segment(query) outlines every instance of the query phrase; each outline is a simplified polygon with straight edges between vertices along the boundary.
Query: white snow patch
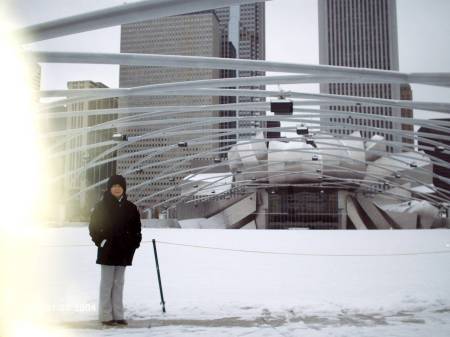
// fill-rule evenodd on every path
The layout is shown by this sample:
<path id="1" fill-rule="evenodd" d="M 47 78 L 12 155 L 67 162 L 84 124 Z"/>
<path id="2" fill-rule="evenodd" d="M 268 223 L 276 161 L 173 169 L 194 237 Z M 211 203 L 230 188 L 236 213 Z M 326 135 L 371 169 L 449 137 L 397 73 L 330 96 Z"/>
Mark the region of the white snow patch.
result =
<path id="1" fill-rule="evenodd" d="M 303 256 L 249 253 L 170 245 L 157 243 L 167 313 L 162 315 L 151 240 L 231 249 L 289 253 L 326 254 L 391 254 L 415 252 L 435 252 L 450 251 L 450 230 L 374 231 L 271 231 L 237 230 L 153 229 L 145 228 L 143 232 L 143 242 L 136 253 L 132 267 L 127 268 L 124 298 L 127 318 L 134 320 L 150 320 L 153 326 L 150 330 L 141 328 L 99 330 L 87 328 L 70 329 L 74 336 L 115 336 L 132 333 L 136 336 L 239 336 L 297 336 L 301 335 L 314 336 L 447 336 L 450 329 L 450 254 L 443 253 L 426 255 L 396 256 Z M 100 267 L 95 264 L 96 250 L 85 228 L 49 228 L 43 237 L 38 253 L 46 265 L 45 271 L 36 276 L 36 287 L 46 300 L 46 308 L 56 322 L 71 322 L 82 327 L 90 321 L 97 319 L 97 305 Z M 47 245 L 84 245 L 88 246 L 52 247 Z"/>

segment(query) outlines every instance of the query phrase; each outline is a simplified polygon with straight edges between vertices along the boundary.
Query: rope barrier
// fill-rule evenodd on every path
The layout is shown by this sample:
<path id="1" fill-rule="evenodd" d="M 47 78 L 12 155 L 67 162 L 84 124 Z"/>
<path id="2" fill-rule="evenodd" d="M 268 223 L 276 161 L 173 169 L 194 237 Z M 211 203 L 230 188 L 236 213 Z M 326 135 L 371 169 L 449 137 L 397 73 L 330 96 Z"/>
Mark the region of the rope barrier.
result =
<path id="1" fill-rule="evenodd" d="M 299 256 L 329 257 L 373 257 L 404 256 L 425 255 L 446 254 L 450 254 L 450 250 L 434 251 L 410 252 L 399 253 L 373 254 L 324 254 L 306 253 L 284 252 L 263 251 L 255 250 L 247 250 L 215 247 L 196 245 L 178 243 L 162 241 L 156 240 L 156 242 L 162 244 L 195 248 L 215 250 L 237 252 L 248 253 L 265 254 L 276 255 Z"/>
<path id="2" fill-rule="evenodd" d="M 450 250 L 425 251 L 417 252 L 388 253 L 370 254 L 324 254 L 310 253 L 288 252 L 263 251 L 259 250 L 251 250 L 227 248 L 187 244 L 155 240 L 158 243 L 168 245 L 203 249 L 224 251 L 233 252 L 248 253 L 272 255 L 297 256 L 326 257 L 381 257 L 404 256 L 430 255 L 445 254 L 450 254 Z M 93 244 L 69 244 L 65 245 L 61 244 L 62 245 L 40 245 L 41 247 L 50 248 L 75 247 L 94 247 Z M 142 241 L 141 244 L 145 244 L 152 243 L 152 241 Z"/>

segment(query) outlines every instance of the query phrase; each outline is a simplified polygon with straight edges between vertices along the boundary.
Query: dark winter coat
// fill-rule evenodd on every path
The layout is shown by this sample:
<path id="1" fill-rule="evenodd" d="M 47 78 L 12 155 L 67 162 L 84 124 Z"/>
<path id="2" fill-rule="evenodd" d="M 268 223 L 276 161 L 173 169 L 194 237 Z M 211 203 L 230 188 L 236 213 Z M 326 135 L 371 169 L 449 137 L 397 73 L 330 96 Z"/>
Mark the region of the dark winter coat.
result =
<path id="1" fill-rule="evenodd" d="M 127 200 L 126 193 L 120 201 L 108 191 L 104 191 L 103 199 L 96 204 L 91 214 L 89 229 L 89 233 L 93 241 L 98 248 L 96 264 L 123 266 L 131 265 L 135 250 L 139 247 L 142 238 L 140 216 L 138 209 L 131 201 Z M 103 247 L 99 246 L 105 238 L 107 240 Z"/>

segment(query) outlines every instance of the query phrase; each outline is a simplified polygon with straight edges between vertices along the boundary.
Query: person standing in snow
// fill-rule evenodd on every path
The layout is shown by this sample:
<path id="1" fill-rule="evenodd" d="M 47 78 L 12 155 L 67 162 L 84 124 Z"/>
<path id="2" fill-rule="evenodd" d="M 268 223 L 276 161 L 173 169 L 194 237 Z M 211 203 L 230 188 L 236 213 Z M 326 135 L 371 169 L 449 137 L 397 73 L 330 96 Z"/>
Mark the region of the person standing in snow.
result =
<path id="1" fill-rule="evenodd" d="M 131 266 L 135 251 L 140 245 L 142 239 L 140 216 L 137 206 L 127 199 L 126 190 L 126 179 L 120 175 L 112 175 L 107 182 L 107 189 L 103 195 L 103 199 L 97 203 L 91 213 L 89 228 L 89 233 L 93 241 L 98 248 L 96 263 L 101 265 L 101 276 L 99 300 L 99 320 L 105 325 L 128 325 L 124 317 L 123 298 L 124 276 L 126 266 Z"/>

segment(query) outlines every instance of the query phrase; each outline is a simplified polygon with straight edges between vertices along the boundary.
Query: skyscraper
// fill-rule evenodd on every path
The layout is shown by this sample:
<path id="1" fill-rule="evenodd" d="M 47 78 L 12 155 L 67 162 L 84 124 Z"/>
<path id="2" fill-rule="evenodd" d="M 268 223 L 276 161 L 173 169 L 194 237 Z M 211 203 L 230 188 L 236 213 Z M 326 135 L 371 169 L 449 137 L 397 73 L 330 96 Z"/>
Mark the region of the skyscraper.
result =
<path id="1" fill-rule="evenodd" d="M 221 57 L 230 58 L 250 59 L 261 60 L 265 59 L 265 3 L 256 3 L 254 4 L 237 5 L 206 11 L 215 13 L 218 19 L 222 38 L 222 50 Z M 258 76 L 262 76 L 266 73 L 259 71 L 245 71 L 223 70 L 221 78 Z M 265 98 L 244 96 L 246 97 L 221 97 L 221 104 L 241 102 L 257 102 L 264 101 Z M 236 122 L 226 122 L 221 124 L 221 128 L 225 129 L 240 128 L 255 128 L 257 125 L 251 121 L 241 121 Z M 232 144 L 238 138 L 249 138 L 255 134 L 255 132 L 249 131 L 243 131 L 236 134 L 222 137 L 226 141 L 221 143 L 222 147 L 228 144 Z M 228 117 L 233 117 L 237 114 L 241 117 L 259 115 L 260 111 L 243 110 L 221 111 L 221 116 Z M 266 86 L 242 86 L 241 89 L 264 89 Z M 226 158 L 226 153 L 221 155 Z"/>
<path id="2" fill-rule="evenodd" d="M 64 159 L 65 172 L 73 171 L 84 167 L 87 163 L 105 151 L 108 147 L 88 147 L 90 145 L 112 140 L 115 129 L 108 129 L 90 132 L 77 136 L 68 135 L 65 147 L 67 153 Z M 68 197 L 82 190 L 88 186 L 93 185 L 115 173 L 116 167 L 116 161 L 111 161 L 66 177 L 64 187 Z M 80 216 L 86 218 L 96 201 L 98 201 L 102 190 L 106 188 L 106 183 L 79 195 L 79 198 L 71 198 L 67 206 L 66 218 L 78 220 Z M 66 125 L 67 129 L 74 129 L 90 127 L 113 120 L 117 118 L 117 114 L 101 114 L 103 115 L 66 117 Z M 76 111 L 82 111 L 104 109 L 113 109 L 118 107 L 118 102 L 117 98 L 106 98 L 69 104 L 67 108 L 67 112 Z M 80 81 L 71 81 L 67 83 L 68 89 L 81 89 L 108 88 L 104 83 L 87 80 Z M 111 153 L 101 158 L 101 160 L 115 157 L 115 153 Z M 82 152 L 81 147 L 86 147 Z"/>
<path id="3" fill-rule="evenodd" d="M 253 4 L 237 5 L 213 10 L 219 19 L 222 35 L 222 40 L 225 45 L 233 45 L 236 50 L 236 58 L 243 59 L 265 60 L 265 3 L 255 3 Z M 258 71 L 236 71 L 236 77 L 262 76 L 266 73 Z M 237 102 L 255 102 L 264 101 L 264 98 L 252 97 L 239 97 Z M 259 112 L 245 110 L 236 111 L 241 116 L 249 116 L 258 115 Z M 238 128 L 251 128 L 254 124 L 249 121 L 239 121 Z M 243 132 L 238 134 L 240 138 L 248 138 L 254 135 L 254 132 Z M 243 89 L 265 89 L 265 86 L 242 86 Z M 235 115 L 235 110 L 231 115 Z M 221 57 L 228 57 L 224 55 Z"/>
<path id="4" fill-rule="evenodd" d="M 256 3 L 254 4 L 237 5 L 213 10 L 216 14 L 218 18 L 222 33 L 223 41 L 231 41 L 237 50 L 237 58 L 246 59 L 265 59 L 265 3 Z M 240 71 L 243 76 L 250 76 L 263 75 L 265 72 L 251 71 Z"/>
<path id="5" fill-rule="evenodd" d="M 137 53 L 204 56 L 217 57 L 259 59 L 265 59 L 264 32 L 264 4 L 259 3 L 218 9 L 124 25 L 121 31 L 121 52 Z M 120 130 L 129 136 L 148 135 L 145 139 L 130 145 L 119 151 L 119 155 L 124 154 L 131 154 L 139 150 L 148 150 L 171 146 L 171 150 L 151 155 L 134 155 L 118 160 L 118 173 L 126 173 L 131 188 L 128 193 L 133 200 L 140 201 L 138 205 L 142 210 L 153 207 L 164 200 L 177 197 L 181 191 L 175 186 L 188 174 L 190 169 L 207 165 L 219 159 L 224 154 L 217 154 L 217 148 L 234 142 L 234 136 L 226 136 L 215 138 L 218 142 L 207 144 L 208 132 L 187 134 L 167 137 L 162 135 L 156 136 L 159 129 L 180 126 L 175 118 L 196 117 L 235 116 L 235 111 L 207 112 L 203 111 L 173 115 L 168 115 L 167 123 L 123 128 Z M 120 87 L 130 87 L 148 84 L 256 75 L 252 72 L 238 74 L 234 71 L 226 70 L 192 69 L 120 66 Z M 120 99 L 120 107 L 140 107 L 178 105 L 200 105 L 237 102 L 235 97 L 213 97 L 165 96 L 140 96 Z M 217 125 L 219 129 L 235 128 L 235 123 L 228 122 Z M 203 144 L 190 144 L 190 140 L 203 136 Z M 245 102 L 260 99 L 240 97 L 239 102 Z M 136 165 L 143 169 L 132 172 L 126 172 Z M 175 145 L 186 141 L 187 146 L 179 148 Z M 239 115 L 250 115 L 252 111 L 243 111 Z M 151 117 L 141 119 L 151 123 Z M 188 160 L 188 156 L 195 156 L 193 160 Z M 187 159 L 183 162 L 175 157 Z M 180 173 L 172 174 L 176 171 L 185 171 Z M 204 128 L 215 126 L 208 124 Z M 148 134 L 154 132 L 154 137 Z M 186 131 L 185 125 L 181 130 Z M 213 139 L 212 133 L 209 139 Z M 150 196 L 155 193 L 159 195 Z"/>
<path id="6" fill-rule="evenodd" d="M 403 144 L 409 144 L 412 146 L 414 143 L 414 125 L 412 124 L 403 123 L 401 127 L 402 131 L 406 133 L 402 138 Z M 410 84 L 402 84 L 400 87 L 400 100 L 407 100 L 412 101 L 412 90 Z M 401 108 L 401 118 L 413 118 L 413 110 L 409 108 Z M 409 150 L 409 148 L 404 148 L 405 151 Z"/>
<path id="7" fill-rule="evenodd" d="M 371 68 L 389 70 L 399 70 L 399 65 L 396 8 L 396 0 L 318 0 L 319 24 L 319 56 L 320 64 L 364 68 Z M 401 130 L 400 123 L 390 120 L 390 116 L 401 117 L 400 109 L 388 107 L 371 106 L 365 107 L 336 105 L 322 108 L 340 112 L 342 116 L 322 118 L 322 122 L 329 123 L 328 130 L 340 134 L 347 134 L 360 129 L 364 137 L 370 137 L 374 134 L 381 134 L 389 141 L 402 141 L 402 136 L 395 130 Z M 321 84 L 321 92 L 332 94 L 396 99 L 400 99 L 400 85 L 377 83 L 372 84 L 364 83 L 332 83 L 330 84 Z M 381 116 L 385 116 L 385 119 L 350 118 L 344 113 L 349 111 Z M 348 125 L 345 129 L 341 127 L 335 127 L 336 122 Z M 364 126 L 371 129 L 366 131 L 362 130 Z M 392 143 L 388 149 L 394 150 Z M 393 133 L 388 133 L 390 129 Z"/>
<path id="8" fill-rule="evenodd" d="M 218 143 L 207 143 L 210 138 L 204 128 L 215 126 L 210 124 L 192 126 L 192 133 L 186 133 L 189 129 L 188 122 L 179 123 L 178 119 L 192 117 L 204 118 L 218 116 L 219 112 L 203 111 L 179 114 L 167 113 L 167 123 L 162 124 L 158 122 L 162 116 L 141 118 L 147 125 L 121 128 L 121 132 L 131 137 L 146 135 L 144 139 L 129 145 L 119 151 L 117 155 L 131 155 L 118 161 L 118 172 L 126 175 L 130 187 L 128 193 L 131 199 L 137 202 L 141 210 L 153 207 L 161 201 L 176 197 L 179 193 L 177 185 L 182 178 L 187 175 L 192 166 L 203 166 L 211 163 L 218 154 L 213 153 Z M 137 53 L 221 57 L 221 37 L 218 20 L 214 13 L 197 13 L 195 14 L 169 17 L 138 23 L 123 25 L 121 31 L 121 52 Z M 220 70 L 180 68 L 120 66 L 120 87 L 131 87 L 150 84 L 220 78 Z M 219 104 L 219 97 L 203 96 L 161 96 L 143 96 L 120 99 L 120 107 L 189 106 Z M 158 133 L 158 130 L 171 127 L 175 128 L 170 136 Z M 134 155 L 140 150 L 153 150 L 153 153 Z M 177 147 L 179 142 L 187 142 L 186 147 Z M 201 157 L 191 159 L 187 157 L 202 153 Z M 127 173 L 132 167 L 138 167 L 138 171 Z M 204 137 L 195 143 L 194 138 Z M 194 129 L 203 129 L 201 134 Z M 177 171 L 184 171 L 183 173 L 173 174 Z M 160 194 L 150 197 L 154 192 Z"/>

